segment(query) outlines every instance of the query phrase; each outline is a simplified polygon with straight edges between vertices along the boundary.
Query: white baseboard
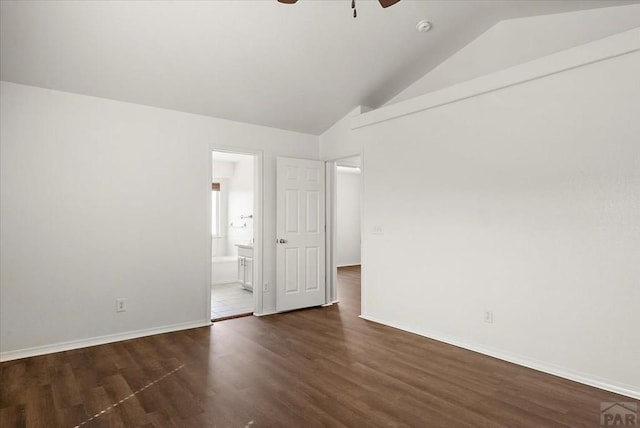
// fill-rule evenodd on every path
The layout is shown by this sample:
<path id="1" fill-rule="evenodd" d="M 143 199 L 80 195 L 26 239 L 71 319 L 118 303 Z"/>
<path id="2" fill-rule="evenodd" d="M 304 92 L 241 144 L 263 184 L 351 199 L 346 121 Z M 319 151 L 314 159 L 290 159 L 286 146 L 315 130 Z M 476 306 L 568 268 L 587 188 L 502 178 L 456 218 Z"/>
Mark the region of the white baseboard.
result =
<path id="1" fill-rule="evenodd" d="M 222 280 L 218 281 L 212 281 L 211 284 L 212 286 L 219 285 L 227 284 L 236 283 L 240 284 L 241 282 L 237 280 Z"/>
<path id="2" fill-rule="evenodd" d="M 633 386 L 625 384 L 613 383 L 605 379 L 600 379 L 591 375 L 579 372 L 571 371 L 551 364 L 521 356 L 475 344 L 467 343 L 456 338 L 427 331 L 421 331 L 405 326 L 400 323 L 391 322 L 363 314 L 360 318 L 373 322 L 395 328 L 452 345 L 496 358 L 502 360 L 563 378 L 611 392 L 637 399 L 640 399 L 640 391 Z"/>
<path id="3" fill-rule="evenodd" d="M 71 341 L 64 342 L 12 351 L 0 352 L 0 362 L 9 361 L 24 358 L 77 349 L 143 337 L 148 336 L 207 326 L 211 326 L 211 320 L 173 324 L 161 327 L 137 330 Z"/>
<path id="4" fill-rule="evenodd" d="M 265 316 L 276 314 L 279 313 L 275 310 L 269 310 L 264 312 L 256 313 L 254 311 L 254 316 L 260 317 Z"/>

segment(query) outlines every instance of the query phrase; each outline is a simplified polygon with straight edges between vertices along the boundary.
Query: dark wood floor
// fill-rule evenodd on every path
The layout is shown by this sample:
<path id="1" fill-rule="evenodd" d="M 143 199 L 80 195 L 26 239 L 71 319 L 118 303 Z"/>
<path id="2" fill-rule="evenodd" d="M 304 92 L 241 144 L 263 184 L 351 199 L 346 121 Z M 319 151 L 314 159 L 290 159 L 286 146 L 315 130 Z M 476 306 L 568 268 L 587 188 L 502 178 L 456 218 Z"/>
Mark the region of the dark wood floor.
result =
<path id="1" fill-rule="evenodd" d="M 340 305 L 259 318 L 251 317 L 218 322 L 214 326 L 3 363 L 0 367 L 0 423 L 1 427 L 208 427 L 502 427 L 598 427 L 601 401 L 633 401 L 628 398 L 595 389 L 401 331 L 359 319 L 360 303 L 360 268 L 342 268 L 339 274 Z"/>

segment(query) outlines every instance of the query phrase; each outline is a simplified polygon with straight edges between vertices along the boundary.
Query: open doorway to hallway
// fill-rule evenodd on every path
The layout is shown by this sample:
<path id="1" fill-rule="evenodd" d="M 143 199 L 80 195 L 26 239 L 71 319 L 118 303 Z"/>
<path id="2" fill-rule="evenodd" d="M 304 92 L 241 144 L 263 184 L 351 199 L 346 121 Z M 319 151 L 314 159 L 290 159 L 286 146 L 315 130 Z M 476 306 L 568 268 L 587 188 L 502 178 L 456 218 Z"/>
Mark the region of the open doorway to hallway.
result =
<path id="1" fill-rule="evenodd" d="M 254 284 L 254 231 L 255 211 L 254 207 L 255 195 L 255 155 L 214 151 L 212 155 L 212 184 L 211 229 L 212 233 L 211 246 L 212 259 L 211 270 L 211 319 L 215 321 L 252 314 L 255 309 L 253 288 Z"/>
<path id="2" fill-rule="evenodd" d="M 360 156 L 353 156 L 335 161 L 334 187 L 333 234 L 334 243 L 333 247 L 333 271 L 338 279 L 335 283 L 335 296 L 338 301 L 348 293 L 353 293 L 352 288 L 357 285 L 357 292 L 360 297 L 361 247 L 361 210 L 362 188 L 362 166 Z M 349 276 L 357 272 L 358 278 L 357 283 L 351 283 L 349 290 L 341 290 L 342 284 L 340 277 Z"/>
<path id="3" fill-rule="evenodd" d="M 340 303 L 340 311 L 356 317 L 361 314 L 361 265 L 355 265 L 353 266 L 337 267 L 337 285 L 338 299 Z"/>

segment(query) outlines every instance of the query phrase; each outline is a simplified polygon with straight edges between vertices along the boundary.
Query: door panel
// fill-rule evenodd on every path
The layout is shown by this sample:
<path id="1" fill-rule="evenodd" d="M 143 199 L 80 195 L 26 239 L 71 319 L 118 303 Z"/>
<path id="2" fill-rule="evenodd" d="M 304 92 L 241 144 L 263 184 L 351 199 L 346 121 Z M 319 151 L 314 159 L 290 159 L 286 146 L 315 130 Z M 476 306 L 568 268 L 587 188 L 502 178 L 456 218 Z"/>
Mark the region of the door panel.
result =
<path id="1" fill-rule="evenodd" d="M 306 193 L 306 232 L 309 233 L 318 233 L 320 228 L 319 222 L 320 216 L 319 209 L 320 211 L 320 197 L 319 192 L 310 191 Z"/>
<path id="2" fill-rule="evenodd" d="M 317 290 L 319 287 L 319 262 L 319 249 L 315 247 L 312 248 L 308 247 L 306 249 L 306 290 L 308 291 Z"/>
<path id="3" fill-rule="evenodd" d="M 285 231 L 288 233 L 297 233 L 298 231 L 299 208 L 298 197 L 298 191 L 294 190 L 286 190 L 285 203 Z"/>
<path id="4" fill-rule="evenodd" d="M 284 268 L 285 280 L 285 292 L 288 294 L 295 293 L 299 292 L 298 264 L 299 266 L 298 248 L 286 248 L 285 251 L 285 264 Z"/>
<path id="5" fill-rule="evenodd" d="M 324 163 L 319 161 L 285 158 L 277 158 L 277 263 L 276 306 L 278 311 L 283 311 L 325 304 L 325 236 L 324 232 L 325 212 Z"/>

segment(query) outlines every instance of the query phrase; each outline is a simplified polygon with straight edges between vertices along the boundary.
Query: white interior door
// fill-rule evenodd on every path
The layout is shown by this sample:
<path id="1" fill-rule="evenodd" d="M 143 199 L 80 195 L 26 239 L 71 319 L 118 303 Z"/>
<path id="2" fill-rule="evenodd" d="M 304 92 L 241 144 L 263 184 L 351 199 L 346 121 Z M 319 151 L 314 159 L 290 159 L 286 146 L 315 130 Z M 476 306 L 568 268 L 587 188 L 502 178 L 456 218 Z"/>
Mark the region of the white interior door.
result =
<path id="1" fill-rule="evenodd" d="M 277 158 L 277 263 L 276 306 L 278 311 L 283 311 L 321 305 L 325 303 L 325 193 L 324 164 L 320 161 L 286 158 Z"/>

